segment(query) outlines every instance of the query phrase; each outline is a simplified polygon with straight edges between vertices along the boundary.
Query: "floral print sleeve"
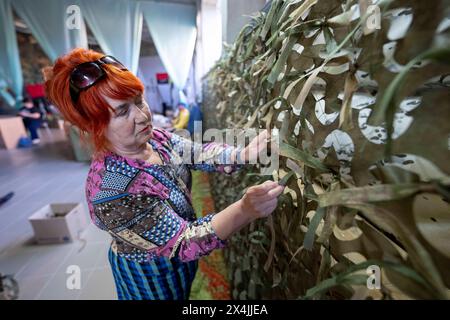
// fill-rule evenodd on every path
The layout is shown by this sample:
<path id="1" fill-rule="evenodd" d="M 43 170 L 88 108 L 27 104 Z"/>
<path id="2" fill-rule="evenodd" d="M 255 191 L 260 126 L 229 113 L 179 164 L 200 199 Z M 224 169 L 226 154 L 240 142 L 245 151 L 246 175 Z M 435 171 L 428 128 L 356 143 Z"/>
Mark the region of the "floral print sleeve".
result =
<path id="1" fill-rule="evenodd" d="M 217 143 L 213 142 L 201 144 L 175 134 L 169 134 L 170 142 L 174 151 L 180 156 L 182 162 L 192 169 L 210 172 L 220 172 L 230 174 L 242 168 L 243 165 L 236 163 L 235 159 L 232 159 L 232 151 L 236 149 L 235 147 L 222 143 Z"/>

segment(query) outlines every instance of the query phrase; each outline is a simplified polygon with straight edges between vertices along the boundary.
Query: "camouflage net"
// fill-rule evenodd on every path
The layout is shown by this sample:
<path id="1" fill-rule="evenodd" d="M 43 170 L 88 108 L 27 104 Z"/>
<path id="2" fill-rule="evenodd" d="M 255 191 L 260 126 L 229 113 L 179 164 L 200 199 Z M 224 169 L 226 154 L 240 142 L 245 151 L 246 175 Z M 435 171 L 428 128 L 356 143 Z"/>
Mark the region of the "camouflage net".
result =
<path id="1" fill-rule="evenodd" d="M 250 167 L 230 178 L 217 175 L 211 177 L 213 195 L 218 211 L 240 197 L 239 191 L 267 179 L 288 178 L 286 191 L 272 217 L 254 223 L 233 237 L 227 254 L 233 299 L 367 299 L 448 299 L 450 295 L 450 176 L 449 156 L 450 112 L 450 4 L 443 0 L 421 1 L 403 0 L 380 1 L 368 11 L 370 1 L 318 0 L 275 0 L 251 20 L 205 79 L 204 114 L 215 116 L 204 119 L 206 128 L 267 128 L 280 139 L 280 167 L 271 177 L 259 176 L 257 167 Z M 381 267 L 381 290 L 370 290 L 367 285 L 367 268 L 373 265 Z M 380 29 L 375 29 L 377 8 L 381 10 Z"/>

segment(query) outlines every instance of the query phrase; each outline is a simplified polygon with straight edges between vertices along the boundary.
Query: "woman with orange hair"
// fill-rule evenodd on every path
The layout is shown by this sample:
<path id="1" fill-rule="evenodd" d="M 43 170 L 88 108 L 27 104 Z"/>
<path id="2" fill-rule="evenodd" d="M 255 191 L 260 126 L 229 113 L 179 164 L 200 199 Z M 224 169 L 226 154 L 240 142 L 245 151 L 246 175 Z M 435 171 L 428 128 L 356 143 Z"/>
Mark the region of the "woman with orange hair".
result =
<path id="1" fill-rule="evenodd" d="M 190 189 L 191 180 L 190 169 L 223 172 L 229 174 L 238 169 L 237 160 L 253 160 L 267 147 L 266 132 L 261 134 L 242 150 L 223 144 L 214 143 L 196 144 L 189 140 L 152 126 L 152 115 L 143 97 L 143 84 L 115 58 L 89 50 L 76 49 L 57 60 L 54 66 L 45 70 L 45 85 L 48 98 L 58 107 L 65 119 L 75 125 L 92 140 L 95 150 L 86 184 L 86 195 L 92 221 L 100 228 L 111 234 L 112 240 L 109 257 L 119 299 L 187 299 L 197 268 L 197 259 L 215 249 L 224 247 L 232 234 L 255 219 L 266 217 L 273 212 L 277 204 L 277 198 L 284 188 L 273 181 L 249 188 L 241 199 L 220 212 L 197 219 L 193 210 Z M 193 162 L 194 150 L 198 150 L 203 163 L 198 164 Z M 192 151 L 190 161 L 185 161 L 187 149 Z"/>

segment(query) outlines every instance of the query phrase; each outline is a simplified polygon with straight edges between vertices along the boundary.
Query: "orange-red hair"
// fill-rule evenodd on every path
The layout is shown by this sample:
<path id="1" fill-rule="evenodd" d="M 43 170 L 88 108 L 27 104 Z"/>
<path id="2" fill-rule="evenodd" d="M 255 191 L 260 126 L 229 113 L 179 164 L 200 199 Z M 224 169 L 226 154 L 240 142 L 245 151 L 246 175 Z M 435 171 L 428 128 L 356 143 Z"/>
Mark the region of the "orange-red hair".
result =
<path id="1" fill-rule="evenodd" d="M 88 135 L 93 143 L 96 151 L 103 152 L 109 149 L 108 142 L 105 136 L 105 131 L 110 120 L 110 107 L 102 95 L 119 100 L 127 100 L 143 93 L 144 87 L 140 80 L 130 71 L 123 71 L 107 64 L 101 66 L 106 72 L 106 77 L 100 80 L 91 87 L 81 91 L 76 105 L 72 102 L 69 90 L 69 81 L 72 70 L 77 66 L 82 63 L 98 60 L 98 59 L 105 55 L 94 51 L 81 48 L 76 48 L 67 54 L 58 58 L 53 66 L 43 70 L 45 82 L 45 89 L 48 99 L 58 108 L 65 119 L 80 129 L 82 133 Z"/>

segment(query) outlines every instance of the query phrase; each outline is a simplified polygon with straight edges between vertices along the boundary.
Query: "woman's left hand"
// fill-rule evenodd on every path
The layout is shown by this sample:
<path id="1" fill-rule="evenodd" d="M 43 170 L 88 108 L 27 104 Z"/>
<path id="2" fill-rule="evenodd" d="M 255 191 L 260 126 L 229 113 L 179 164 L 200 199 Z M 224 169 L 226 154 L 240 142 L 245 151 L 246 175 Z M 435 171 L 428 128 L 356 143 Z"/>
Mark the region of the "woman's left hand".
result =
<path id="1" fill-rule="evenodd" d="M 241 150 L 240 157 L 245 163 L 250 163 L 255 164 L 262 153 L 267 152 L 268 144 L 271 138 L 267 130 L 264 130 L 250 142 L 248 146 Z M 272 144 L 272 151 L 274 151 L 275 144 Z"/>

